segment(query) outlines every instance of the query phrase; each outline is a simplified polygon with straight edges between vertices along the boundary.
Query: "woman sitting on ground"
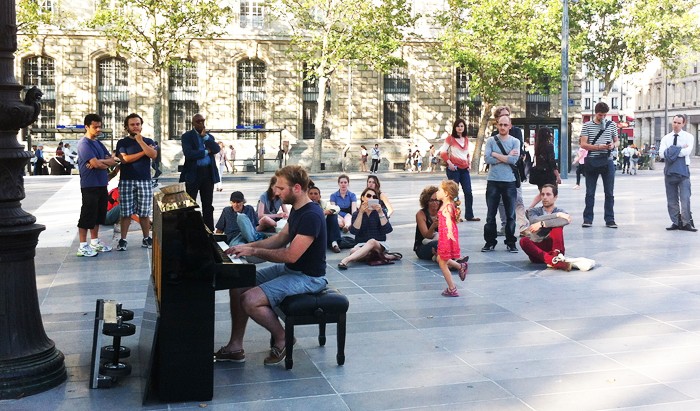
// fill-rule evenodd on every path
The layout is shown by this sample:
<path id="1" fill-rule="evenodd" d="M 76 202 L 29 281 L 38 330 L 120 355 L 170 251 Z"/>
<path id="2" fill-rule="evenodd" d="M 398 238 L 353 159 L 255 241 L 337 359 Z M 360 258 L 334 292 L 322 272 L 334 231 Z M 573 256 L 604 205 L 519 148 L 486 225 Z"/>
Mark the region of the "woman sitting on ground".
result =
<path id="1" fill-rule="evenodd" d="M 369 175 L 367 178 L 367 188 L 373 189 L 377 192 L 379 196 L 380 204 L 385 213 L 388 218 L 390 218 L 394 211 L 394 210 L 389 200 L 387 195 L 381 191 L 380 185 L 380 181 L 376 175 Z"/>
<path id="2" fill-rule="evenodd" d="M 330 201 L 332 205 L 337 205 L 340 209 L 338 216 L 338 223 L 340 228 L 345 232 L 349 232 L 352 221 L 352 216 L 357 210 L 357 198 L 355 194 L 348 189 L 349 185 L 349 177 L 345 174 L 341 174 L 338 178 L 338 182 L 339 190 L 330 196 Z"/>
<path id="3" fill-rule="evenodd" d="M 382 255 L 387 260 L 398 260 L 402 258 L 401 253 L 392 253 L 388 252 L 388 247 L 386 243 L 386 234 L 390 233 L 393 229 L 378 201 L 378 196 L 375 190 L 367 188 L 363 192 L 361 198 L 361 204 L 358 210 L 352 216 L 352 223 L 350 227 L 350 232 L 355 235 L 355 240 L 359 243 L 349 252 L 351 253 L 338 264 L 339 269 L 347 269 L 349 263 L 355 261 L 360 261 L 366 259 L 367 257 L 372 258 L 372 254 L 377 254 Z"/>
<path id="4" fill-rule="evenodd" d="M 436 193 L 439 189 L 435 186 L 427 186 L 421 193 L 419 200 L 421 208 L 416 214 L 416 225 L 414 247 L 414 251 L 419 259 L 424 260 L 432 260 L 437 251 L 438 241 L 438 211 L 441 205 L 441 201 L 437 199 Z"/>
<path id="5" fill-rule="evenodd" d="M 319 205 L 324 211 L 326 217 L 327 247 L 336 253 L 340 253 L 339 240 L 340 242 L 341 236 L 340 229 L 338 223 L 337 213 L 339 210 L 338 206 L 329 205 L 321 199 L 320 189 L 314 185 L 310 185 L 308 191 L 308 195 L 311 200 Z"/>
<path id="6" fill-rule="evenodd" d="M 277 226 L 278 221 L 288 218 L 289 214 L 287 207 L 282 201 L 280 197 L 274 194 L 273 188 L 277 179 L 274 175 L 270 180 L 267 191 L 260 196 L 257 208 L 258 217 L 261 231 L 269 231 L 274 230 Z"/>

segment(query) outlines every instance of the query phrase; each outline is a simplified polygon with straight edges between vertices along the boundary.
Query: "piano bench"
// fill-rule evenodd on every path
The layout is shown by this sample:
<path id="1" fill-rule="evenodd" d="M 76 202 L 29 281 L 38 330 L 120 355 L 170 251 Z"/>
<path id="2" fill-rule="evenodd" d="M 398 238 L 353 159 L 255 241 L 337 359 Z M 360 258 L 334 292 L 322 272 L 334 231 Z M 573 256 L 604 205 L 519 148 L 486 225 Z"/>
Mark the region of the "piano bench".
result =
<path id="1" fill-rule="evenodd" d="M 343 365 L 345 361 L 344 349 L 346 336 L 346 315 L 349 305 L 348 298 L 335 289 L 327 288 L 317 294 L 302 294 L 286 297 L 278 306 L 274 307 L 274 311 L 285 324 L 285 336 L 286 354 L 285 365 L 286 369 L 292 369 L 293 361 L 294 325 L 300 325 L 319 324 L 319 345 L 324 346 L 326 342 L 325 332 L 327 323 L 337 323 L 337 343 L 338 349 L 336 357 L 337 365 Z"/>

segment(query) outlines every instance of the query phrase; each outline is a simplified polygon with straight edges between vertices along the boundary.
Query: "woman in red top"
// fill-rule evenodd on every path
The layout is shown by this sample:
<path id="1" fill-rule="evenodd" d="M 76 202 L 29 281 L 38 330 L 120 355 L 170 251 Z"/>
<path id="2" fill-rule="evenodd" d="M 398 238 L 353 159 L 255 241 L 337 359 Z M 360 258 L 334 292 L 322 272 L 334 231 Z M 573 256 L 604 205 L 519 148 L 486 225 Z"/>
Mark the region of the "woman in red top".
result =
<path id="1" fill-rule="evenodd" d="M 473 199 L 470 175 L 470 169 L 471 157 L 468 138 L 466 132 L 466 122 L 462 119 L 457 119 L 453 125 L 452 133 L 445 140 L 445 142 L 440 149 L 440 156 L 447 164 L 447 178 L 461 185 L 464 196 L 464 211 L 467 221 L 481 221 L 474 216 L 473 207 Z"/>

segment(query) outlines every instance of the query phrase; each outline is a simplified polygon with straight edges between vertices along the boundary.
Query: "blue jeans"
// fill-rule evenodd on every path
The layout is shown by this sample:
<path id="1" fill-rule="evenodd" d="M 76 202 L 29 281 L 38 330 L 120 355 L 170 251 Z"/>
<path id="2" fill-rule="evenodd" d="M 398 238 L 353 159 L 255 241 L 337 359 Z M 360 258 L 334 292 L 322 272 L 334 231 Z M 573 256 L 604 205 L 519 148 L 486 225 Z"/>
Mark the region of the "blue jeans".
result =
<path id="1" fill-rule="evenodd" d="M 233 237 L 229 243 L 229 246 L 232 246 L 254 242 L 266 238 L 263 234 L 256 231 L 251 222 L 249 218 L 245 214 L 239 213 L 237 215 L 237 222 L 240 232 L 240 233 Z"/>
<path id="2" fill-rule="evenodd" d="M 468 169 L 459 169 L 453 171 L 448 168 L 446 172 L 447 178 L 461 185 L 464 195 L 464 201 L 462 205 L 464 212 L 465 219 L 470 219 L 474 218 L 473 207 L 473 197 L 471 184 L 470 173 Z"/>
<path id="3" fill-rule="evenodd" d="M 588 223 L 592 223 L 594 218 L 594 213 L 595 195 L 598 177 L 601 176 L 605 195 L 604 210 L 604 219 L 606 223 L 614 223 L 614 192 L 615 166 L 612 160 L 609 160 L 607 170 L 585 168 L 585 181 L 586 185 L 585 206 L 583 217 L 584 222 Z"/>
<path id="4" fill-rule="evenodd" d="M 327 245 L 327 247 L 331 247 L 333 242 L 339 242 L 341 238 L 341 232 L 338 223 L 338 219 L 336 214 L 331 214 L 326 216 Z"/>
<path id="5" fill-rule="evenodd" d="M 672 222 L 678 226 L 690 225 L 691 221 L 690 201 L 691 189 L 690 178 L 672 174 L 674 175 L 666 175 L 664 180 L 666 192 L 668 213 Z M 678 221 L 679 215 L 681 221 Z"/>
<path id="6" fill-rule="evenodd" d="M 496 215 L 499 205 L 499 203 L 502 199 L 505 209 L 506 218 L 505 233 L 506 237 L 504 243 L 508 245 L 515 245 L 517 239 L 515 236 L 515 204 L 517 195 L 516 182 L 487 181 L 486 194 L 487 213 L 486 222 L 484 228 L 484 239 L 488 245 L 492 246 L 497 244 L 497 236 Z"/>

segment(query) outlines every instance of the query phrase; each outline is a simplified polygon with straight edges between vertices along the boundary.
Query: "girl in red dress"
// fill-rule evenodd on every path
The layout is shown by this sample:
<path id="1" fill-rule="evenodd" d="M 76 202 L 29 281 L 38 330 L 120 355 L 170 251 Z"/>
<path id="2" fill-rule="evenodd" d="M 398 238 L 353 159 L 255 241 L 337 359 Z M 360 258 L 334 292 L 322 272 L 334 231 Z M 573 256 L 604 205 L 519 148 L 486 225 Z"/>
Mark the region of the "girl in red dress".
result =
<path id="1" fill-rule="evenodd" d="M 447 283 L 448 288 L 443 291 L 442 295 L 448 297 L 458 297 L 459 295 L 457 288 L 452 279 L 450 268 L 459 270 L 459 277 L 463 282 L 467 274 L 468 264 L 467 265 L 468 257 L 460 258 L 460 250 L 457 223 L 460 217 L 459 201 L 455 199 L 458 195 L 458 185 L 454 182 L 450 180 L 443 180 L 436 194 L 436 198 L 442 201 L 442 205 L 438 213 L 438 234 L 437 261 Z"/>

